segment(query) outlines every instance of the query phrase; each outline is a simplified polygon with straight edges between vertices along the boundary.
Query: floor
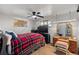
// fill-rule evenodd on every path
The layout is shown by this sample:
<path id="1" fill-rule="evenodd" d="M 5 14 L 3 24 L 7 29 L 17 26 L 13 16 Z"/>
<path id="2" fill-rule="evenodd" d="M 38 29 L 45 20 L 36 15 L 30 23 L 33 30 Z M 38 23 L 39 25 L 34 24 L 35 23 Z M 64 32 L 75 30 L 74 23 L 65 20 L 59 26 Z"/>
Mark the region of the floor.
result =
<path id="1" fill-rule="evenodd" d="M 45 46 L 39 49 L 33 53 L 31 54 L 34 55 L 55 55 L 54 51 L 55 52 L 56 51 L 54 46 L 53 48 L 50 44 L 46 44 Z"/>
<path id="2" fill-rule="evenodd" d="M 66 54 L 59 51 L 56 51 L 55 47 L 50 44 L 46 44 L 45 46 L 40 48 L 36 51 L 31 54 L 32 55 L 64 55 Z M 69 55 L 74 55 L 72 53 Z"/>

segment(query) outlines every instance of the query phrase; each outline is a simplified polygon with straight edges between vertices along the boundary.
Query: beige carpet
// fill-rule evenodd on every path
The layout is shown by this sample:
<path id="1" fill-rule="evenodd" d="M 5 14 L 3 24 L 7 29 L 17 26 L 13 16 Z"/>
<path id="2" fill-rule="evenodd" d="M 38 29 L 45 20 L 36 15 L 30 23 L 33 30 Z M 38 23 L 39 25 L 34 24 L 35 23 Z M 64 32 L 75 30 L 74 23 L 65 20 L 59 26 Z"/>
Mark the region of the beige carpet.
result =
<path id="1" fill-rule="evenodd" d="M 57 51 L 54 49 L 56 48 L 50 45 L 51 44 L 46 44 L 45 46 L 32 53 L 32 55 L 57 55 L 53 52 Z"/>
<path id="2" fill-rule="evenodd" d="M 32 55 L 66 55 L 61 52 L 57 51 L 56 51 L 55 47 L 50 44 L 46 44 L 45 46 L 40 48 L 31 54 Z M 73 55 L 71 52 L 69 55 Z"/>

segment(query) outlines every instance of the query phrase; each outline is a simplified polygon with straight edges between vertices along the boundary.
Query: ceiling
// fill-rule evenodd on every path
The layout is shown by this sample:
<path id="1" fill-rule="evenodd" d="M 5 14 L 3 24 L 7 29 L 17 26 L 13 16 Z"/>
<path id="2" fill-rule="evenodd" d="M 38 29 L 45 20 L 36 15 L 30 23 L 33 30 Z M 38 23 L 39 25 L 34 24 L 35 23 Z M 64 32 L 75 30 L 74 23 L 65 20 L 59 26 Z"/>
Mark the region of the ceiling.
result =
<path id="1" fill-rule="evenodd" d="M 25 17 L 31 15 L 31 12 L 34 11 L 40 11 L 41 13 L 41 15 L 45 16 L 54 15 L 66 13 L 72 11 L 76 11 L 78 6 L 77 4 L 0 4 L 0 15 L 10 15 L 18 17 Z"/>

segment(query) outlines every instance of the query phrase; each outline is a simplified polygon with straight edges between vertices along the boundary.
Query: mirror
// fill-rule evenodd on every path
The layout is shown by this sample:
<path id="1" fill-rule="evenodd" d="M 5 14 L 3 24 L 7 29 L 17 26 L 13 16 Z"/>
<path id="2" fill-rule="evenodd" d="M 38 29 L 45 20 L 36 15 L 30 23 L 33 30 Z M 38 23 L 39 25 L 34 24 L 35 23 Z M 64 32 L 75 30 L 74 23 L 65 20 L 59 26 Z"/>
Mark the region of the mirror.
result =
<path id="1" fill-rule="evenodd" d="M 73 37 L 72 32 L 72 25 L 68 22 L 61 22 L 63 23 L 58 23 L 57 26 L 57 34 L 61 36 L 64 36 Z"/>
<path id="2" fill-rule="evenodd" d="M 66 36 L 68 36 L 73 37 L 72 32 L 72 25 L 69 23 L 67 23 L 66 26 Z"/>

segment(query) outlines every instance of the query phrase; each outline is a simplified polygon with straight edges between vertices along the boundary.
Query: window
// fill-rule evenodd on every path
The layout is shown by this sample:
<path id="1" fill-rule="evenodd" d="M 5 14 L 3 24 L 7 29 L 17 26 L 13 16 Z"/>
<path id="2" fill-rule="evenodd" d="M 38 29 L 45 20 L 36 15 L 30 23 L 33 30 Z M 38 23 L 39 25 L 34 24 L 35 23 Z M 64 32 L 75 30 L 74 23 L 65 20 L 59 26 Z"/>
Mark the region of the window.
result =
<path id="1" fill-rule="evenodd" d="M 40 22 L 41 27 L 43 25 L 45 24 L 42 22 Z"/>
<path id="2" fill-rule="evenodd" d="M 51 21 L 48 21 L 48 26 L 52 26 Z"/>
<path id="3" fill-rule="evenodd" d="M 44 25 L 52 26 L 51 23 L 51 21 L 45 20 L 39 22 L 41 26 Z"/>
<path id="4" fill-rule="evenodd" d="M 43 22 L 45 24 L 43 25 L 47 25 L 47 21 Z"/>

